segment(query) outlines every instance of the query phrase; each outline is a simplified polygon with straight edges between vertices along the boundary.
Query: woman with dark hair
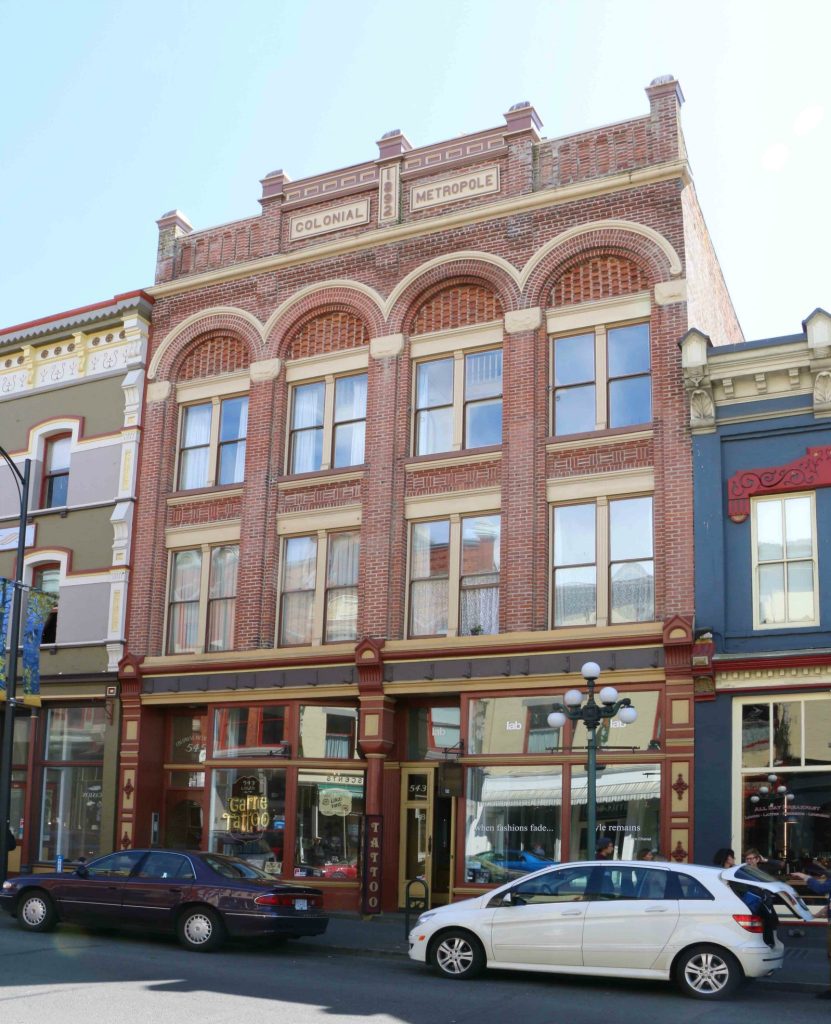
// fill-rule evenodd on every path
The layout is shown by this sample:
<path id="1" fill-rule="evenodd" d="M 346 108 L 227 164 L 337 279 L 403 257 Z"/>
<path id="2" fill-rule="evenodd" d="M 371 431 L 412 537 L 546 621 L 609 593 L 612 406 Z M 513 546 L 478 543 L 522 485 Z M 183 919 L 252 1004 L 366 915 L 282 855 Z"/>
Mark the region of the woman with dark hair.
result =
<path id="1" fill-rule="evenodd" d="M 729 848 L 721 848 L 716 851 L 713 860 L 713 864 L 720 867 L 727 868 L 735 866 L 736 862 L 734 850 Z"/>

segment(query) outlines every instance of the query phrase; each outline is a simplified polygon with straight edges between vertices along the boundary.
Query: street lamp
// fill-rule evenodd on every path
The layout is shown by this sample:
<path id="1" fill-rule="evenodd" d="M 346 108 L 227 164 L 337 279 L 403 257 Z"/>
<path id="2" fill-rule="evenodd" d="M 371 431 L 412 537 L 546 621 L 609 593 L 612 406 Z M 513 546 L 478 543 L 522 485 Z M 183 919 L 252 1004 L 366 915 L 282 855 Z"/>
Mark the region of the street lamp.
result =
<path id="1" fill-rule="evenodd" d="M 587 752 L 587 853 L 591 856 L 590 844 L 596 840 L 596 776 L 597 770 L 596 755 L 597 749 L 596 730 L 603 721 L 618 716 L 622 722 L 628 724 L 637 720 L 637 710 L 632 706 L 630 698 L 618 699 L 618 692 L 613 686 L 605 686 L 599 691 L 600 705 L 595 700 L 595 687 L 600 674 L 600 666 L 593 662 L 582 665 L 581 673 L 587 685 L 588 693 L 583 704 L 584 694 L 578 689 L 569 689 L 564 696 L 564 704 L 556 703 L 547 720 L 550 728 L 562 728 L 567 720 L 582 721 L 588 731 Z"/>
<path id="2" fill-rule="evenodd" d="M 6 681 L 6 698 L 2 737 L 0 745 L 0 884 L 6 880 L 8 871 L 13 743 L 18 652 L 21 608 L 22 581 L 31 465 L 31 459 L 25 459 L 22 473 L 6 451 L 0 446 L 0 455 L 11 469 L 19 494 L 19 518 L 16 561 L 9 644 L 8 669 Z M 5 635 L 0 640 L 0 645 L 5 645 Z"/>
<path id="3" fill-rule="evenodd" d="M 788 827 L 792 822 L 788 821 L 789 807 L 789 802 L 795 799 L 794 793 L 790 792 L 787 786 L 781 783 L 779 777 L 775 774 L 768 774 L 767 779 L 767 784 L 763 783 L 758 786 L 757 792 L 748 797 L 755 810 L 760 804 L 768 809 L 768 819 L 769 823 L 768 836 L 769 856 L 773 856 L 773 823 L 769 813 L 777 808 L 778 801 L 782 801 L 783 839 L 783 851 L 784 871 L 788 871 L 789 851 L 789 842 Z"/>

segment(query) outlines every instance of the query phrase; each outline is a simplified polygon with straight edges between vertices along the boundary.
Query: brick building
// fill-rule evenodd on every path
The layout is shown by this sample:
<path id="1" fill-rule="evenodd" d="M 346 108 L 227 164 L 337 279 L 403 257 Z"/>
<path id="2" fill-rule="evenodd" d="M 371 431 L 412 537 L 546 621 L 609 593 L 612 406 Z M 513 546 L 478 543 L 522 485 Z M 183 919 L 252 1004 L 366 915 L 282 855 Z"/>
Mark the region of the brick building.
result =
<path id="1" fill-rule="evenodd" d="M 8 866 L 53 864 L 59 855 L 68 860 L 110 852 L 115 844 L 119 736 L 118 665 L 125 652 L 125 625 L 146 353 L 152 300 L 142 292 L 132 292 L 92 305 L 0 330 L 0 444 L 21 471 L 27 457 L 32 462 L 22 583 L 51 594 L 58 601 L 45 625 L 40 653 L 41 695 L 25 698 L 22 671 L 15 710 L 10 819 L 18 843 Z M 0 463 L 0 578 L 14 579 L 20 509 L 18 488 L 11 471 L 5 462 Z M 0 701 L 0 720 L 9 705 Z"/>
<path id="2" fill-rule="evenodd" d="M 122 666 L 121 845 L 145 843 L 158 821 L 162 842 L 244 852 L 286 876 L 319 878 L 333 907 L 396 908 L 410 879 L 424 877 L 435 903 L 480 890 L 541 859 L 568 859 L 586 848 L 585 730 L 550 729 L 546 715 L 590 659 L 602 665 L 604 681 L 633 699 L 641 717 L 604 733 L 598 819 L 624 856 L 655 845 L 683 861 L 692 847 L 693 674 L 692 472 L 678 341 L 692 324 L 727 342 L 742 338 L 696 199 L 680 129 L 678 82 L 661 78 L 648 87 L 648 115 L 564 138 L 543 139 L 535 109 L 517 103 L 499 127 L 414 149 L 399 130 L 384 135 L 375 160 L 295 182 L 280 170 L 263 179 L 260 215 L 198 232 L 175 210 L 160 220 L 128 647 Z M 359 879 L 359 835 L 365 819 L 377 830 L 365 880 Z"/>

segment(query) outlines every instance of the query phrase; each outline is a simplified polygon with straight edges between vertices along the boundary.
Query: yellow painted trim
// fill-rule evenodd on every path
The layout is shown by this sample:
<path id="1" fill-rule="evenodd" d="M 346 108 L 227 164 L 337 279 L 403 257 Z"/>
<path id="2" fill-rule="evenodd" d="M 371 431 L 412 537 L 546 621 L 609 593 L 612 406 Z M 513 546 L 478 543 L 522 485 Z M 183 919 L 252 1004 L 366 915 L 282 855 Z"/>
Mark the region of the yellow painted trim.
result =
<path id="1" fill-rule="evenodd" d="M 339 530 L 360 527 L 362 518 L 362 507 L 359 503 L 324 509 L 306 510 L 282 514 L 278 517 L 277 530 L 278 536 L 303 535 L 323 531 Z"/>
<path id="2" fill-rule="evenodd" d="M 369 346 L 337 352 L 329 352 L 297 360 L 286 362 L 286 380 L 290 383 L 310 380 L 321 377 L 347 375 L 353 371 L 367 370 L 369 363 Z"/>
<path id="3" fill-rule="evenodd" d="M 340 471 L 328 473 L 313 474 L 296 479 L 292 479 L 279 482 L 277 486 L 279 492 L 308 488 L 355 480 L 364 478 L 364 470 L 359 471 L 346 473 Z"/>
<path id="4" fill-rule="evenodd" d="M 504 339 L 504 325 L 501 320 L 491 324 L 466 326 L 428 334 L 410 337 L 410 359 L 422 359 L 426 357 L 477 348 L 500 347 Z"/>
<path id="5" fill-rule="evenodd" d="M 548 479 L 546 483 L 547 501 L 553 504 L 559 504 L 564 502 L 591 498 L 634 494 L 646 492 L 654 492 L 654 470 L 650 468 L 636 468 L 604 473 L 588 474 L 578 477 Z"/>
<path id="6" fill-rule="evenodd" d="M 246 370 L 225 375 L 176 384 L 176 397 L 179 404 L 192 404 L 208 400 L 217 397 L 225 397 L 248 392 L 250 385 L 250 372 Z"/>
<path id="7" fill-rule="evenodd" d="M 240 520 L 236 519 L 214 523 L 207 523 L 194 526 L 168 528 L 165 532 L 165 543 L 167 548 L 179 550 L 204 545 L 216 545 L 239 542 L 240 538 Z"/>
<path id="8" fill-rule="evenodd" d="M 494 461 L 502 460 L 502 450 L 494 450 L 477 454 L 475 450 L 465 451 L 463 458 L 460 454 L 454 457 L 431 459 L 425 459 L 424 461 L 412 462 L 405 464 L 405 473 L 415 473 L 423 471 Z"/>
<path id="9" fill-rule="evenodd" d="M 261 273 L 265 273 L 421 236 L 431 235 L 474 223 L 511 216 L 521 213 L 679 178 L 686 184 L 691 180 L 687 160 L 678 160 L 640 169 L 485 204 L 432 218 L 365 232 L 358 235 L 309 246 L 296 252 L 249 261 L 230 267 L 147 288 L 147 292 L 157 298 L 175 295 Z M 540 260 L 554 248 L 578 234 L 604 227 L 630 230 L 655 242 L 667 256 L 672 277 L 681 274 L 681 262 L 676 251 L 666 239 L 651 229 L 628 221 L 608 220 L 583 225 L 562 233 L 531 258 L 519 276 L 519 283 L 522 288 Z M 380 308 L 387 316 L 402 292 L 422 271 L 418 268 L 400 282 Z M 475 257 L 499 266 L 516 279 L 517 271 L 507 262 L 489 254 L 476 253 Z M 298 292 L 269 317 L 268 328 L 295 303 L 302 300 Z M 378 300 L 367 286 L 352 281 L 345 283 L 335 283 L 334 287 L 348 287 Z M 469 253 L 454 253 L 442 258 L 446 262 L 469 258 Z M 333 284 L 321 282 L 305 291 L 305 296 Z M 149 372 L 151 378 L 155 376 L 159 359 L 154 357 Z M 213 312 L 233 312 L 239 315 L 242 311 L 217 306 Z"/>
<path id="10" fill-rule="evenodd" d="M 198 493 L 183 492 L 167 498 L 166 503 L 169 507 L 189 504 L 213 500 L 225 500 L 231 498 L 241 497 L 243 493 L 243 487 L 229 489 L 224 489 L 217 491 L 209 489 L 203 490 Z"/>
<path id="11" fill-rule="evenodd" d="M 409 520 L 448 516 L 455 513 L 461 515 L 478 512 L 495 511 L 501 510 L 501 488 L 481 488 L 464 491 L 456 491 L 451 494 L 436 494 L 412 496 L 405 499 L 405 518 Z"/>
<path id="12" fill-rule="evenodd" d="M 150 705 L 191 705 L 195 703 L 210 705 L 217 703 L 235 704 L 240 703 L 258 703 L 264 701 L 277 701 L 301 699 L 342 698 L 355 698 L 357 694 L 357 686 L 308 686 L 273 688 L 239 691 L 214 691 L 210 692 L 192 691 L 185 693 L 143 694 L 140 703 Z M 274 758 L 275 763 L 292 763 L 290 759 Z M 229 759 L 231 765 L 237 763 L 237 759 Z"/>
<path id="13" fill-rule="evenodd" d="M 652 311 L 649 291 L 630 295 L 582 303 L 571 306 L 546 310 L 546 326 L 549 334 L 562 334 L 585 328 L 631 320 L 647 319 Z"/>

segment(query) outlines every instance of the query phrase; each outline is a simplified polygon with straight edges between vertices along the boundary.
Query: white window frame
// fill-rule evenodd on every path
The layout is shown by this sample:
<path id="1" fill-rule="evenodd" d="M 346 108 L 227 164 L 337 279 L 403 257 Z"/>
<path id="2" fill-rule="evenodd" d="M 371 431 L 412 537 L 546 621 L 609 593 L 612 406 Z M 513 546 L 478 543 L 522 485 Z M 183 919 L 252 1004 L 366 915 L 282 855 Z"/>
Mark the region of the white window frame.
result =
<path id="1" fill-rule="evenodd" d="M 176 448 L 175 489 L 180 490 L 182 435 L 186 408 L 210 403 L 212 407 L 209 447 L 207 482 L 201 487 L 183 489 L 183 493 L 217 486 L 216 481 L 219 468 L 219 438 L 222 401 L 228 399 L 249 397 L 250 376 L 247 370 L 226 377 L 182 383 L 177 385 L 176 390 L 178 413 Z M 241 480 L 224 486 L 242 486 L 245 477 Z M 247 433 L 245 439 L 247 445 Z"/>
<path id="2" fill-rule="evenodd" d="M 788 630 L 820 626 L 819 589 L 819 568 L 817 546 L 816 491 L 801 491 L 753 497 L 750 504 L 753 623 L 753 631 L 778 630 Z M 762 624 L 759 613 L 759 566 L 770 563 L 758 560 L 758 519 L 757 510 L 761 504 L 774 502 L 783 503 L 788 499 L 809 497 L 811 507 L 812 549 L 813 603 L 814 615 L 811 620 L 790 620 L 786 618 L 779 622 Z M 787 614 L 787 566 L 790 561 L 809 562 L 807 556 L 788 560 L 785 550 L 782 557 L 769 562 L 781 562 L 785 568 L 784 581 L 785 608 Z"/>

